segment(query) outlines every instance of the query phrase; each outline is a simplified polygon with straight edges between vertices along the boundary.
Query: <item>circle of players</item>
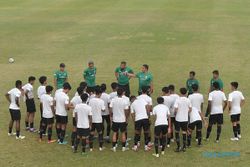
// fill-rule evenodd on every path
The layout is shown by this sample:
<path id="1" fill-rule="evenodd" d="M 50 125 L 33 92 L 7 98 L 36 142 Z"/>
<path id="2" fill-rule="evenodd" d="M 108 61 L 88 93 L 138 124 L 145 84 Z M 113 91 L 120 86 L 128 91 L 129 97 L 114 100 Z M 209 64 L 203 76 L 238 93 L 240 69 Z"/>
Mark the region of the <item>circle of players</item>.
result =
<path id="1" fill-rule="evenodd" d="M 116 152 L 119 142 L 122 147 L 122 151 L 128 151 L 127 127 L 130 115 L 134 124 L 134 144 L 131 150 L 138 151 L 141 145 L 141 135 L 143 131 L 144 137 L 144 150 L 149 151 L 154 145 L 155 149 L 154 157 L 158 157 L 164 154 L 165 147 L 170 147 L 170 143 L 176 141 L 177 147 L 175 152 L 185 152 L 187 148 L 191 147 L 191 136 L 194 129 L 196 133 L 196 141 L 199 147 L 202 145 L 202 126 L 205 126 L 207 130 L 205 140 L 208 141 L 213 125 L 217 125 L 217 131 L 216 142 L 219 142 L 223 121 L 223 112 L 228 106 L 232 124 L 234 137 L 230 140 L 237 141 L 241 138 L 240 129 L 240 119 L 241 109 L 244 103 L 244 98 L 243 93 L 237 90 L 238 86 L 238 82 L 231 82 L 231 92 L 227 99 L 223 91 L 223 83 L 217 70 L 213 71 L 213 76 L 210 85 L 207 110 L 203 115 L 203 106 L 204 100 L 203 96 L 199 91 L 199 83 L 195 76 L 195 71 L 190 71 L 190 77 L 186 83 L 186 87 L 180 88 L 179 93 L 175 93 L 175 85 L 169 85 L 162 88 L 162 95 L 157 98 L 157 105 L 153 107 L 152 99 L 150 96 L 153 92 L 153 78 L 148 65 L 144 64 L 139 72 L 136 75 L 131 68 L 127 66 L 126 62 L 121 62 L 120 66 L 115 69 L 115 76 L 118 81 L 111 84 L 112 91 L 110 94 L 106 93 L 106 84 L 96 85 L 95 81 L 97 69 L 94 65 L 94 61 L 89 61 L 87 69 L 83 71 L 84 82 L 81 82 L 74 97 L 70 100 L 68 94 L 71 89 L 68 79 L 68 74 L 63 63 L 60 64 L 60 69 L 54 73 L 54 88 L 47 84 L 47 77 L 42 75 L 39 79 L 40 84 L 37 93 L 40 104 L 41 118 L 39 132 L 39 140 L 41 143 L 43 136 L 48 135 L 48 143 L 52 143 L 57 142 L 62 145 L 67 144 L 65 140 L 65 136 L 68 120 L 68 111 L 73 110 L 73 126 L 71 138 L 73 152 L 76 153 L 81 142 L 82 147 L 81 155 L 87 155 L 86 150 L 93 151 L 93 143 L 96 138 L 101 152 L 104 148 L 103 145 L 105 141 L 112 144 L 111 151 Z M 33 88 L 36 78 L 32 76 L 28 78 L 28 83 L 23 86 L 21 80 L 16 81 L 16 87 L 12 89 L 5 95 L 10 104 L 9 108 L 11 119 L 9 125 L 9 136 L 15 135 L 17 139 L 24 139 L 25 136 L 20 135 L 20 122 L 21 118 L 20 107 L 20 98 L 23 97 L 27 108 L 27 114 L 25 119 L 26 131 L 35 132 L 34 123 L 34 119 L 36 108 L 34 98 Z M 131 78 L 138 78 L 139 82 L 138 96 L 130 96 L 129 82 Z M 52 140 L 52 129 L 54 122 L 54 117 L 56 121 L 55 126 L 58 140 Z M 151 126 L 154 126 L 154 142 L 152 142 L 151 135 Z M 13 123 L 16 123 L 16 133 L 12 133 Z M 53 90 L 55 90 L 55 95 L 52 97 Z M 111 137 L 111 128 L 114 134 Z M 150 121 L 154 119 L 154 123 Z M 182 134 L 182 141 L 180 135 L 180 134 Z"/>

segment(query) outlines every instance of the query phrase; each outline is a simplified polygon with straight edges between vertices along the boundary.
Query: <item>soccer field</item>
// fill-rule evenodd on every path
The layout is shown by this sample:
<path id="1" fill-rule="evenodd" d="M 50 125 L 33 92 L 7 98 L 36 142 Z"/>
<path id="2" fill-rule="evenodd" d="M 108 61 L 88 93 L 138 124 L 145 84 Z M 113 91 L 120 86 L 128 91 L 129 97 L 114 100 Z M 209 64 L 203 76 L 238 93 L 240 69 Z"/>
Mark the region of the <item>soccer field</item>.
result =
<path id="1" fill-rule="evenodd" d="M 157 159 L 152 156 L 153 151 L 149 152 L 140 151 L 136 153 L 132 151 L 112 153 L 109 149 L 111 145 L 105 144 L 106 150 L 102 152 L 96 151 L 89 153 L 89 157 L 83 157 L 79 154 L 73 154 L 70 145 L 63 146 L 56 144 L 49 145 L 45 142 L 38 143 L 38 134 L 24 132 L 24 120 L 26 112 L 24 103 L 21 104 L 22 120 L 21 133 L 26 136 L 26 140 L 18 141 L 13 137 L 7 137 L 9 117 L 8 104 L 3 95 L 14 86 L 15 81 L 19 79 L 26 83 L 29 75 L 33 75 L 38 78 L 42 75 L 48 76 L 50 84 L 53 84 L 53 72 L 58 69 L 59 63 L 64 62 L 69 74 L 69 82 L 73 85 L 73 89 L 70 93 L 70 98 L 74 94 L 79 83 L 82 79 L 82 73 L 89 60 L 94 60 L 97 68 L 97 83 L 104 83 L 108 85 L 115 80 L 114 71 L 123 59 L 127 61 L 129 66 L 138 72 L 142 64 L 149 64 L 154 80 L 155 91 L 153 95 L 154 102 L 161 93 L 161 87 L 173 83 L 178 89 L 184 86 L 190 70 L 196 71 L 201 87 L 201 91 L 207 100 L 209 84 L 214 69 L 218 69 L 225 84 L 225 91 L 228 95 L 231 81 L 239 81 L 240 89 L 248 100 L 250 94 L 249 85 L 250 47 L 250 0 L 244 0 L 1 0 L 0 5 L 0 71 L 1 75 L 0 90 L 0 166 L 34 167 L 99 166 L 103 167 L 110 166 L 136 166 L 141 167 L 150 166 L 154 167 L 167 166 L 249 166 L 250 149 L 249 104 L 247 100 L 241 117 L 242 139 L 238 142 L 229 141 L 233 134 L 231 123 L 226 109 L 224 116 L 224 122 L 220 143 L 215 143 L 216 130 L 214 126 L 209 142 L 203 141 L 203 147 L 197 148 L 194 140 L 191 148 L 185 153 L 174 153 L 176 145 L 174 142 L 166 151 L 166 155 Z M 240 157 L 223 157 L 209 158 L 203 155 L 207 152 L 240 152 Z M 134 79 L 130 81 L 133 94 L 137 94 L 138 81 Z M 35 128 L 39 126 L 40 112 L 36 113 Z M 71 117 L 67 131 L 69 137 L 65 139 L 70 141 L 71 127 Z M 129 124 L 129 137 L 133 137 L 133 123 Z M 8 57 L 13 57 L 16 62 L 12 64 L 8 63 Z M 35 87 L 35 91 L 39 84 L 37 80 Z M 57 132 L 53 129 L 54 137 Z"/>

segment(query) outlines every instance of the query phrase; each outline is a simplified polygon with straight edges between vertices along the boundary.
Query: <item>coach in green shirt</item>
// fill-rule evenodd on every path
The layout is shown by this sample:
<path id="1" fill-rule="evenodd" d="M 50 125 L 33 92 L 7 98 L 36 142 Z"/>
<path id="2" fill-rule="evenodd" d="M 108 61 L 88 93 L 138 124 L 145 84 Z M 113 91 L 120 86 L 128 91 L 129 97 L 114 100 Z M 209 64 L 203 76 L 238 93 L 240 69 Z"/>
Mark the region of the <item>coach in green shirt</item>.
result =
<path id="1" fill-rule="evenodd" d="M 95 66 L 94 67 L 94 63 L 93 61 L 89 61 L 88 64 L 88 68 L 85 69 L 83 73 L 83 77 L 85 81 L 87 84 L 87 91 L 90 92 L 94 92 L 94 91 L 96 84 L 96 70 L 97 70 Z"/>
<path id="2" fill-rule="evenodd" d="M 133 74 L 133 70 L 129 67 L 127 67 L 127 63 L 124 61 L 122 62 L 121 63 L 119 68 L 118 66 L 115 70 L 115 76 L 118 82 L 118 87 L 123 88 L 124 92 L 125 90 L 125 94 L 128 98 L 130 95 L 130 90 L 129 81 L 131 77 L 127 75 L 130 74 L 128 73 Z"/>
<path id="3" fill-rule="evenodd" d="M 151 73 L 149 71 L 148 73 L 149 67 L 147 64 L 144 64 L 141 69 L 141 72 L 139 72 L 136 74 L 128 74 L 128 76 L 133 77 L 134 77 L 138 78 L 139 82 L 139 86 L 138 93 L 140 96 L 142 93 L 142 88 L 145 87 L 148 89 L 148 95 L 152 94 L 153 92 L 153 77 Z"/>
<path id="4" fill-rule="evenodd" d="M 60 65 L 60 69 L 54 73 L 54 82 L 56 90 L 59 89 L 63 88 L 63 85 L 66 81 L 67 83 L 68 78 L 68 74 L 66 70 L 65 71 L 65 67 L 66 67 L 64 63 L 61 63 Z"/>
<path id="5" fill-rule="evenodd" d="M 189 74 L 189 78 L 186 82 L 186 86 L 188 91 L 188 95 L 192 94 L 193 92 L 192 86 L 196 84 L 197 85 L 199 86 L 199 82 L 198 81 L 195 77 L 196 73 L 193 71 L 192 70 Z"/>
<path id="6" fill-rule="evenodd" d="M 212 92 L 214 90 L 213 85 L 214 82 L 218 82 L 219 84 L 219 90 L 223 91 L 223 89 L 224 85 L 222 80 L 220 79 L 219 75 L 219 71 L 218 70 L 214 70 L 212 74 L 213 74 L 213 77 L 210 81 L 210 90 L 209 88 L 210 91 L 208 92 Z"/>

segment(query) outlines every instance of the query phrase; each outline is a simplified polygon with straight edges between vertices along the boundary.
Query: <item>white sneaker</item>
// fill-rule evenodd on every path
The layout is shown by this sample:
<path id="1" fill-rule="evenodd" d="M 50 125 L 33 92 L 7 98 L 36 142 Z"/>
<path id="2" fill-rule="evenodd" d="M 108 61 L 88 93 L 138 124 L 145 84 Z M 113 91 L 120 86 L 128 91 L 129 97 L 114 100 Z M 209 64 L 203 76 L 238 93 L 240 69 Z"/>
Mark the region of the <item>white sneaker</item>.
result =
<path id="1" fill-rule="evenodd" d="M 111 148 L 111 151 L 116 152 L 116 147 L 112 147 L 114 148 Z"/>
<path id="2" fill-rule="evenodd" d="M 12 136 L 16 135 L 16 133 L 8 133 L 8 136 Z"/>
<path id="3" fill-rule="evenodd" d="M 170 148 L 170 146 L 171 145 L 167 144 L 167 148 Z"/>
<path id="4" fill-rule="evenodd" d="M 90 149 L 90 152 L 93 152 L 93 149 Z"/>
<path id="5" fill-rule="evenodd" d="M 217 143 L 219 143 L 219 140 L 214 141 Z"/>
<path id="6" fill-rule="evenodd" d="M 25 136 L 18 135 L 20 136 L 18 138 L 16 135 L 16 139 L 19 140 L 25 139 Z"/>
<path id="7" fill-rule="evenodd" d="M 138 146 L 134 145 L 136 146 L 133 146 L 132 150 L 136 152 L 138 151 Z"/>
<path id="8" fill-rule="evenodd" d="M 105 136 L 104 139 L 105 140 L 110 140 L 110 137 L 109 136 Z"/>
<path id="9" fill-rule="evenodd" d="M 140 145 L 140 141 L 138 141 L 137 146 L 140 147 L 141 143 Z"/>
<path id="10" fill-rule="evenodd" d="M 230 141 L 239 141 L 239 138 L 235 137 L 234 137 L 230 139 L 232 140 Z"/>
<path id="11" fill-rule="evenodd" d="M 122 152 L 128 151 L 130 149 L 126 147 L 123 147 L 122 150 Z"/>
<path id="12" fill-rule="evenodd" d="M 162 150 L 161 155 L 165 155 L 165 152 L 163 151 Z"/>
<path id="13" fill-rule="evenodd" d="M 145 151 L 150 151 L 152 149 L 150 147 L 146 146 L 144 148 Z"/>
<path id="14" fill-rule="evenodd" d="M 194 139 L 196 140 L 197 143 L 198 141 L 198 139 Z"/>
<path id="15" fill-rule="evenodd" d="M 99 151 L 103 151 L 105 148 L 106 147 L 99 147 Z"/>
<path id="16" fill-rule="evenodd" d="M 153 153 L 155 154 L 151 154 L 157 158 L 161 157 L 159 156 L 161 155 L 157 154 Z"/>
<path id="17" fill-rule="evenodd" d="M 173 143 L 176 141 L 173 139 L 169 140 Z"/>
<path id="18" fill-rule="evenodd" d="M 239 133 L 237 136 L 240 140 L 242 137 Z"/>

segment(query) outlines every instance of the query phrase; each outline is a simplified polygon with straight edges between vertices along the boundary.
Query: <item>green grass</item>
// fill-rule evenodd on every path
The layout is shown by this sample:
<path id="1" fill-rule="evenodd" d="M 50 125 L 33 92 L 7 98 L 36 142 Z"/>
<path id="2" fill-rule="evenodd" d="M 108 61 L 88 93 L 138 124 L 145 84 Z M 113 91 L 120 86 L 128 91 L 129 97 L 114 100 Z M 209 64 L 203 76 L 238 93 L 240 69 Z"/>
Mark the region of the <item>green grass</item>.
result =
<path id="1" fill-rule="evenodd" d="M 244 108 L 242 118 L 243 139 L 237 143 L 232 143 L 229 139 L 232 134 L 232 130 L 228 115 L 225 112 L 225 125 L 223 126 L 221 143 L 205 142 L 203 148 L 196 148 L 193 142 L 193 147 L 184 154 L 177 154 L 173 152 L 174 145 L 167 151 L 166 156 L 156 160 L 148 153 L 141 152 L 135 153 L 131 151 L 124 153 L 119 151 L 115 154 L 107 150 L 101 153 L 95 150 L 88 158 L 81 157 L 80 154 L 72 154 L 70 146 L 65 146 L 41 144 L 37 142 L 38 135 L 26 133 L 22 128 L 23 133 L 27 138 L 23 141 L 17 141 L 13 138 L 7 136 L 7 130 L 9 118 L 8 105 L 3 96 L 13 85 L 16 79 L 27 80 L 28 75 L 35 75 L 38 79 L 39 75 L 47 75 L 51 84 L 53 73 L 61 62 L 66 63 L 70 82 L 74 87 L 71 97 L 82 78 L 82 72 L 89 59 L 94 60 L 98 69 L 97 80 L 98 84 L 104 82 L 108 84 L 115 80 L 114 70 L 121 60 L 126 60 L 135 71 L 139 71 L 141 64 L 148 63 L 154 76 L 155 89 L 154 100 L 160 93 L 161 87 L 170 83 L 175 83 L 178 88 L 185 85 L 185 81 L 190 70 L 195 70 L 200 81 L 202 93 L 207 97 L 209 81 L 211 77 L 211 70 L 219 69 L 225 84 L 225 92 L 229 94 L 229 82 L 235 80 L 239 81 L 241 89 L 247 98 L 250 96 L 249 83 L 250 52 L 249 48 L 250 42 L 249 30 L 250 24 L 250 1 L 246 0 L 128 0 L 28 0 L 24 1 L 18 0 L 0 1 L 0 66 L 1 80 L 0 85 L 1 89 L 0 124 L 0 158 L 1 166 L 45 166 L 139 166 L 230 166 L 249 166 L 249 160 L 250 148 L 249 144 L 250 136 L 248 102 Z M 210 159 L 203 157 L 202 153 L 208 151 L 229 152 L 236 151 L 241 153 L 240 157 L 214 158 Z M 137 86 L 137 80 L 131 80 L 132 91 L 136 94 Z M 8 57 L 15 57 L 15 64 L 8 64 Z M 22 103 L 22 124 L 25 116 L 25 107 Z M 132 122 L 129 126 L 131 138 L 133 126 Z M 36 127 L 38 127 L 39 115 L 37 112 Z M 70 136 L 71 122 L 67 132 Z M 215 138 L 215 127 L 211 139 Z"/>

